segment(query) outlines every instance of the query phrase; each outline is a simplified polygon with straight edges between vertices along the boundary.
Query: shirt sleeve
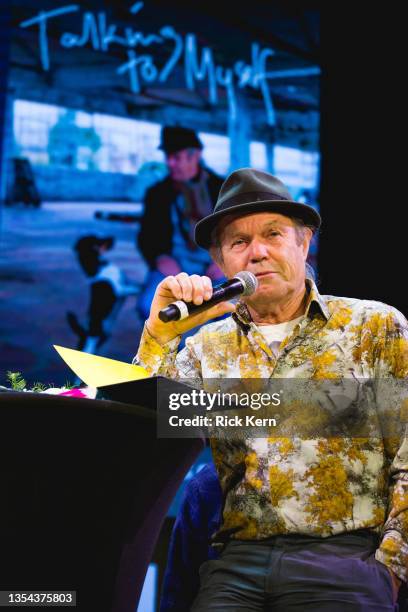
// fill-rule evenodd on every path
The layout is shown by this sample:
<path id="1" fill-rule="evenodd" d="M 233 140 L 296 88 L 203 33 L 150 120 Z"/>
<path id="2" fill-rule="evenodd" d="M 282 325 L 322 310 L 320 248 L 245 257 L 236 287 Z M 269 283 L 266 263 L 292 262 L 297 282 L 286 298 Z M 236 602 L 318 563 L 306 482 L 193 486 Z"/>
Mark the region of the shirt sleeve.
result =
<path id="1" fill-rule="evenodd" d="M 388 512 L 382 533 L 382 539 L 375 555 L 376 559 L 387 566 L 404 582 L 408 582 L 408 432 L 407 428 L 408 402 L 407 384 L 408 368 L 408 325 L 406 319 L 397 311 L 393 310 L 392 314 L 388 317 L 385 331 L 377 336 L 378 342 L 382 344 L 379 372 L 379 386 L 382 390 L 380 394 L 381 399 L 379 409 L 384 409 L 385 434 L 384 443 L 386 455 L 391 464 L 389 474 L 389 501 Z"/>
<path id="2" fill-rule="evenodd" d="M 166 371 L 170 371 L 174 368 L 177 352 L 181 337 L 176 338 L 164 345 L 159 344 L 155 338 L 150 334 L 145 323 L 140 342 L 138 351 L 133 360 L 133 364 L 141 366 L 147 370 L 150 376 L 161 375 L 166 375 Z"/>
<path id="3" fill-rule="evenodd" d="M 202 380 L 201 367 L 201 363 L 197 356 L 197 350 L 200 343 L 200 332 L 186 339 L 185 347 L 178 353 L 178 348 L 181 340 L 180 336 L 163 345 L 159 344 L 155 338 L 150 334 L 145 324 L 141 338 L 138 351 L 133 361 L 134 364 L 139 365 L 146 369 L 150 376 L 165 376 L 177 380 L 185 379 L 195 383 L 201 386 Z"/>

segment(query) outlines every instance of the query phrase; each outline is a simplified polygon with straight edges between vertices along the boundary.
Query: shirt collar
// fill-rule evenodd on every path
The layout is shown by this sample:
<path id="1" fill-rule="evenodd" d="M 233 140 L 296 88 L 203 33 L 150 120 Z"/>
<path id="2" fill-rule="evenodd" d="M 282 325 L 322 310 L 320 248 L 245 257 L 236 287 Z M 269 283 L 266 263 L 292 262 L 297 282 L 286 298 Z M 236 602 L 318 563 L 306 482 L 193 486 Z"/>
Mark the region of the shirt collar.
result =
<path id="1" fill-rule="evenodd" d="M 330 313 L 327 305 L 324 299 L 320 294 L 313 280 L 309 278 L 306 278 L 305 283 L 308 294 L 305 315 L 311 319 L 316 314 L 321 312 L 327 321 L 330 317 Z M 248 308 L 244 302 L 238 301 L 235 312 L 232 316 L 236 323 L 240 326 L 244 333 L 249 333 L 250 325 L 253 321 Z"/>
<path id="2" fill-rule="evenodd" d="M 306 278 L 305 282 L 309 293 L 308 299 L 306 307 L 306 316 L 312 317 L 316 312 L 320 312 L 325 317 L 326 321 L 330 318 L 331 314 L 324 298 L 319 292 L 314 281 L 310 278 Z"/>

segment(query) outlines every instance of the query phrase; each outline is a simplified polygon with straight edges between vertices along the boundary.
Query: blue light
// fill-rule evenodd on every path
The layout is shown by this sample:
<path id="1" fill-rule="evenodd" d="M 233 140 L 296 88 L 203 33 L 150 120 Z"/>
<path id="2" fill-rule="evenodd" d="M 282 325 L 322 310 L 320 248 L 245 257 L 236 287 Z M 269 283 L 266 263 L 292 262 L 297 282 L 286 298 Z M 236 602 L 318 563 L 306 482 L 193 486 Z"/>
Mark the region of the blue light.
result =
<path id="1" fill-rule="evenodd" d="M 147 571 L 142 592 L 136 612 L 156 612 L 156 604 L 158 585 L 158 568 L 157 564 L 150 564 Z"/>

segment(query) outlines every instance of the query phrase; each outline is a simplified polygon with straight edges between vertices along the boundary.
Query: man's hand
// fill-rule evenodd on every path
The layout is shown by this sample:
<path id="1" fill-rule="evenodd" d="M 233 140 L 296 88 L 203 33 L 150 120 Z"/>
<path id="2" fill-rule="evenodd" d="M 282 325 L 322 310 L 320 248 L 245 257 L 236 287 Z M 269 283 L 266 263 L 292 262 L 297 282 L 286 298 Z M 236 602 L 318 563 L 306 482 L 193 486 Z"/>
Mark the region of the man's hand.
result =
<path id="1" fill-rule="evenodd" d="M 396 574 L 388 567 L 387 568 L 390 574 L 393 588 L 393 600 L 394 604 L 397 601 L 398 597 L 399 590 L 402 582 Z"/>
<path id="2" fill-rule="evenodd" d="M 161 272 L 164 276 L 168 276 L 172 275 L 174 276 L 180 273 L 181 269 L 179 265 L 175 259 L 167 255 L 160 255 L 156 260 L 156 266 L 157 270 Z"/>
<path id="3" fill-rule="evenodd" d="M 199 305 L 211 298 L 213 291 L 211 281 L 207 276 L 191 275 L 182 272 L 174 276 L 168 276 L 158 285 L 152 303 L 149 317 L 146 323 L 147 329 L 152 336 L 162 345 L 195 327 L 203 324 L 210 320 L 226 313 L 235 311 L 235 306 L 229 302 L 222 302 L 203 312 L 188 317 L 181 321 L 163 323 L 158 316 L 159 311 L 175 301 L 181 300 Z"/>

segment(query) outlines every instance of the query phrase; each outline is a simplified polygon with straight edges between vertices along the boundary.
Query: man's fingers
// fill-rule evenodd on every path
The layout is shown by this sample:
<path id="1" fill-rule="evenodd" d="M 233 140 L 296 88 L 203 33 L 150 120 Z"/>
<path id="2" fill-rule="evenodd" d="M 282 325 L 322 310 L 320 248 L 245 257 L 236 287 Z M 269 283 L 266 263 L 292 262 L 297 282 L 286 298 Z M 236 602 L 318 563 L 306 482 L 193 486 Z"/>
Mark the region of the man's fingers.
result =
<path id="1" fill-rule="evenodd" d="M 162 298 L 169 301 L 183 300 L 188 303 L 193 303 L 200 306 L 204 301 L 208 301 L 213 296 L 213 287 L 210 278 L 206 276 L 192 275 L 190 276 L 183 272 L 173 276 L 169 276 L 161 282 L 158 295 Z M 207 311 L 205 311 L 205 321 L 222 315 L 231 312 L 235 312 L 235 306 L 230 302 L 225 301 L 213 306 Z M 203 316 L 198 313 L 191 316 Z"/>
<path id="2" fill-rule="evenodd" d="M 204 286 L 203 281 L 201 276 L 196 275 L 192 275 L 190 278 L 192 285 L 193 290 L 192 295 L 192 300 L 195 305 L 201 305 L 204 300 Z"/>
<path id="3" fill-rule="evenodd" d="M 181 299 L 186 302 L 192 302 L 197 305 L 202 304 L 207 295 L 211 292 L 212 296 L 212 287 L 210 279 L 204 280 L 207 277 L 202 277 L 198 275 L 192 275 L 190 276 L 183 272 L 174 277 L 175 281 L 178 285 L 180 290 L 175 289 L 175 286 L 172 282 L 171 286 L 177 292 L 173 295 L 177 295 L 177 299 Z"/>
<path id="4" fill-rule="evenodd" d="M 164 291 L 168 291 L 173 295 L 175 299 L 180 300 L 183 298 L 182 288 L 176 277 L 172 276 L 168 276 L 162 283 L 162 287 Z"/>
<path id="5" fill-rule="evenodd" d="M 203 276 L 201 277 L 204 290 L 204 300 L 209 300 L 212 296 L 213 292 L 213 288 L 211 280 L 208 276 Z"/>
<path id="6" fill-rule="evenodd" d="M 180 285 L 182 292 L 182 300 L 188 302 L 192 302 L 193 291 L 193 287 L 191 278 L 186 273 L 182 272 L 175 277 Z"/>
<path id="7" fill-rule="evenodd" d="M 175 300 L 182 300 L 188 302 L 190 302 L 192 298 L 193 288 L 190 278 L 186 273 L 181 273 L 174 276 L 167 276 L 160 284 L 160 289 L 159 293 L 166 298 L 175 298 Z"/>

